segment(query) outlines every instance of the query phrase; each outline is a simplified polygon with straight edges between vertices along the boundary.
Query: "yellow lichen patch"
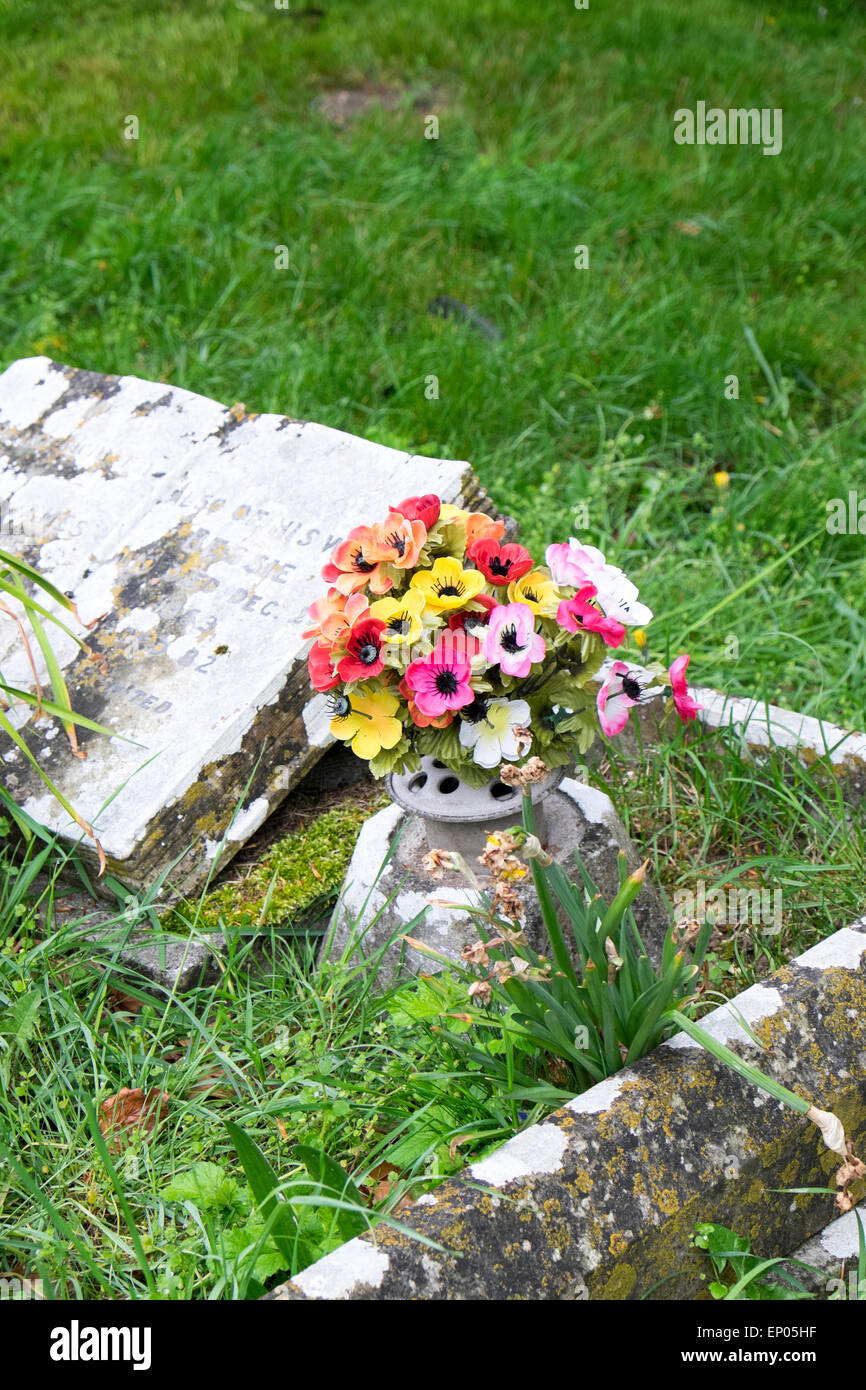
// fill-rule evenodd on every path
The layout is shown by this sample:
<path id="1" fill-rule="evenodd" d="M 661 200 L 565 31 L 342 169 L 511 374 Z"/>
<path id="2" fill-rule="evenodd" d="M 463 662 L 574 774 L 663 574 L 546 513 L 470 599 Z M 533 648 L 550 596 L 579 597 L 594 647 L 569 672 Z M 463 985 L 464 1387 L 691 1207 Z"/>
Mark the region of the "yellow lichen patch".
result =
<path id="1" fill-rule="evenodd" d="M 627 1298 L 634 1287 L 636 1280 L 636 1271 L 630 1266 L 623 1262 L 618 1264 L 607 1278 L 598 1282 L 593 1281 L 590 1286 L 590 1298 L 611 1301 L 621 1301 Z"/>
<path id="2" fill-rule="evenodd" d="M 670 1188 L 663 1188 L 656 1191 L 654 1195 L 655 1203 L 665 1215 L 670 1216 L 674 1215 L 679 1208 L 679 1200 L 675 1191 Z"/>

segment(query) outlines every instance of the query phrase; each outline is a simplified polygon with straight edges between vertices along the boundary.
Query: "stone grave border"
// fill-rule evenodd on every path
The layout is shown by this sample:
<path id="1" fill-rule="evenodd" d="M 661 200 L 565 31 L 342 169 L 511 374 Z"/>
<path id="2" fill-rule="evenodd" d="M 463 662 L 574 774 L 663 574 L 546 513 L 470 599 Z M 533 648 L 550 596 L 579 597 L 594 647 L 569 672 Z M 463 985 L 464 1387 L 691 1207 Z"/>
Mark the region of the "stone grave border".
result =
<path id="1" fill-rule="evenodd" d="M 743 1080 L 680 1032 L 643 1059 L 590 1089 L 415 1203 L 400 1219 L 403 1231 L 381 1224 L 321 1259 L 267 1296 L 266 1300 L 561 1300 L 690 1299 L 700 1294 L 708 1265 L 688 1244 L 695 1222 L 714 1220 L 753 1238 L 762 1254 L 789 1255 L 829 1224 L 834 1213 L 829 1197 L 796 1197 L 778 1189 L 829 1185 L 840 1160 L 825 1147 L 815 1126 Z M 838 1115 L 860 1153 L 866 1146 L 866 916 L 809 949 L 763 983 L 754 985 L 703 1019 L 701 1026 L 768 1073 Z M 768 1051 L 757 1048 L 740 1025 L 739 1014 Z"/>
<path id="2" fill-rule="evenodd" d="M 265 1296 L 266 1300 L 635 1299 L 647 1296 L 674 1301 L 700 1294 L 707 1262 L 688 1245 L 695 1222 L 712 1220 L 758 1239 L 761 1253 L 787 1256 L 829 1226 L 834 1212 L 829 1199 L 794 1197 L 773 1188 L 827 1186 L 840 1160 L 824 1147 L 816 1127 L 742 1080 L 680 1032 L 642 1060 L 592 1088 L 415 1203 L 401 1218 L 402 1232 L 383 1224 L 349 1242 Z M 866 1149 L 866 916 L 804 952 L 762 984 L 752 986 L 702 1020 L 707 1031 L 819 1106 L 838 1113 L 858 1152 Z M 758 757 L 771 749 L 789 750 L 808 765 L 827 757 L 848 801 L 857 802 L 866 794 L 866 736 L 760 701 L 726 696 L 709 688 L 695 688 L 701 726 L 732 731 L 745 755 Z M 653 742 L 664 720 L 659 702 L 638 709 L 641 734 Z M 742 1016 L 768 1052 L 757 1049 L 737 1018 Z"/>

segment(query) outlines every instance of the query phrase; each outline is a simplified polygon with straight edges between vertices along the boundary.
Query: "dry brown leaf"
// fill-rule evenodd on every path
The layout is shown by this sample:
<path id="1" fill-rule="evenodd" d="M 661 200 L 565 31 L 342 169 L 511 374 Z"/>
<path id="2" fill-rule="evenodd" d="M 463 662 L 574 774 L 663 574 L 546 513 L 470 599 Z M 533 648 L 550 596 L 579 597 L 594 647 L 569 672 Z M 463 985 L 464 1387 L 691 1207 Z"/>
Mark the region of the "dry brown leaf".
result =
<path id="1" fill-rule="evenodd" d="M 146 1093 L 140 1088 L 122 1088 L 120 1092 L 102 1102 L 99 1115 L 99 1125 L 104 1136 L 110 1137 L 109 1152 L 120 1153 L 133 1131 L 152 1133 L 158 1123 L 164 1118 L 170 1099 L 169 1095 L 154 1087 Z"/>
<path id="2" fill-rule="evenodd" d="M 452 1161 L 456 1158 L 459 1147 L 468 1142 L 478 1137 L 475 1133 L 468 1133 L 456 1136 L 449 1142 L 449 1154 Z"/>
<path id="3" fill-rule="evenodd" d="M 673 225 L 675 229 L 683 235 L 691 237 L 696 237 L 702 234 L 703 229 L 701 225 L 693 221 L 675 221 Z"/>
<path id="4" fill-rule="evenodd" d="M 361 1191 L 370 1203 L 374 1204 L 384 1201 L 389 1195 L 396 1181 L 400 1176 L 400 1169 L 384 1160 L 371 1170 L 369 1176 L 370 1181 L 361 1187 Z M 372 1185 L 374 1179 L 376 1185 Z"/>
<path id="5" fill-rule="evenodd" d="M 125 994 L 120 989 L 111 988 L 106 997 L 106 1008 L 112 1012 L 119 1012 L 135 1014 L 141 1011 L 142 1001 Z"/>

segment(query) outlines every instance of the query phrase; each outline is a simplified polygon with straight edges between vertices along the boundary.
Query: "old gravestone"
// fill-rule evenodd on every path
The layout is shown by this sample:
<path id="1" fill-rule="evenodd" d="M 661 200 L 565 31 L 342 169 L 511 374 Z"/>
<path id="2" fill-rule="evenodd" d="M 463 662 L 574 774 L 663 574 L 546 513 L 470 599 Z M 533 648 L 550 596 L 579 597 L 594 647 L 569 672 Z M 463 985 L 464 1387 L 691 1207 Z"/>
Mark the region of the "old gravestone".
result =
<path id="1" fill-rule="evenodd" d="M 71 639 L 50 629 L 75 710 L 96 719 L 133 743 L 79 732 L 86 760 L 77 759 L 53 720 L 35 725 L 22 705 L 13 707 L 45 769 L 77 811 L 96 827 L 113 874 L 141 889 L 186 850 L 170 881 L 187 893 L 201 884 L 229 825 L 223 865 L 331 742 L 325 698 L 309 691 L 303 632 L 309 603 L 323 590 L 320 567 L 352 526 L 383 517 L 389 504 L 416 493 L 436 491 L 447 500 L 474 506 L 485 502 L 468 464 L 409 455 L 320 425 L 273 415 L 252 415 L 166 384 L 76 370 L 40 357 L 16 361 L 0 378 L 0 546 L 37 566 L 76 601 L 82 622 L 100 618 L 86 640 L 104 659 L 104 670 L 80 654 Z M 34 818 L 78 840 L 80 833 L 9 739 L 0 734 L 2 782 Z M 29 687 L 32 677 L 13 623 L 0 614 L 0 670 L 8 684 Z M 251 774 L 253 781 L 233 825 L 232 817 Z"/>

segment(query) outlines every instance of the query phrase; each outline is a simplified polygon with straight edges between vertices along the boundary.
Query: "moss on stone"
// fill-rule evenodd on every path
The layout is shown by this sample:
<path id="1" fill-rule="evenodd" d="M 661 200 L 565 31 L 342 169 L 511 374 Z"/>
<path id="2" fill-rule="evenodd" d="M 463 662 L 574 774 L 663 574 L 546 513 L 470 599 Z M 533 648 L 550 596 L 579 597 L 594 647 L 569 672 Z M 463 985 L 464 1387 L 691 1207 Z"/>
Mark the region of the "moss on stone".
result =
<path id="1" fill-rule="evenodd" d="M 232 864 L 225 875 L 201 902 L 183 901 L 162 922 L 168 929 L 183 930 L 191 918 L 196 917 L 198 930 L 249 930 L 272 926 L 309 923 L 328 912 L 338 894 L 353 851 L 357 835 L 364 821 L 389 801 L 383 793 L 370 798 L 349 792 L 343 799 L 271 843 L 256 861 L 239 866 Z"/>

